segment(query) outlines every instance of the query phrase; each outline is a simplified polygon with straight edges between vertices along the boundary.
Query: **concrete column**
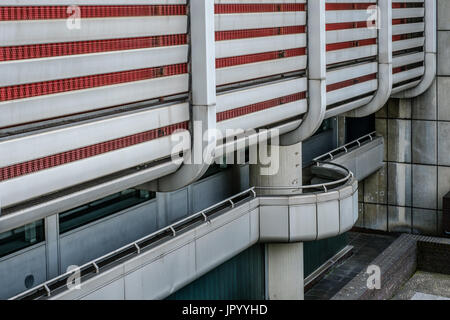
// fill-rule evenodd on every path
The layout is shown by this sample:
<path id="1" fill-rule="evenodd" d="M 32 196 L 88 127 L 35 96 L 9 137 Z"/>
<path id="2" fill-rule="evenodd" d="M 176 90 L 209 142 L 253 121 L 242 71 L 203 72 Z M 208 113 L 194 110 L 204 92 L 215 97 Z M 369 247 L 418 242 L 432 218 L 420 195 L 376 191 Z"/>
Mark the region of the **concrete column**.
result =
<path id="1" fill-rule="evenodd" d="M 54 214 L 45 218 L 45 225 L 46 247 L 46 251 L 47 273 L 47 279 L 51 279 L 58 276 L 60 272 L 59 259 L 59 218 L 58 214 Z"/>
<path id="2" fill-rule="evenodd" d="M 304 280 L 303 257 L 303 243 L 289 243 L 287 244 L 267 244 L 267 288 L 269 300 L 304 300 Z"/>
<path id="3" fill-rule="evenodd" d="M 302 300 L 304 296 L 303 247 L 303 243 L 271 243 L 267 245 L 266 274 L 268 297 L 271 300 Z M 265 152 L 259 153 L 258 164 L 250 165 L 250 185 L 264 187 L 298 187 L 302 185 L 302 143 L 298 143 L 290 146 L 271 146 L 268 158 L 260 155 Z M 292 194 L 292 190 L 272 189 L 258 190 L 259 194 L 270 195 Z M 261 169 L 268 167 L 267 162 L 274 169 L 278 165 L 278 170 L 272 171 L 272 175 L 264 175 Z"/>
<path id="4" fill-rule="evenodd" d="M 267 187 L 298 187 L 302 185 L 302 143 L 298 143 L 290 146 L 268 146 L 267 156 L 265 156 L 266 152 L 259 150 L 258 164 L 250 165 L 250 186 Z M 292 190 L 280 190 L 282 189 L 264 190 L 262 189 L 257 191 L 264 195 L 277 194 L 275 195 L 292 193 Z M 267 147 L 262 144 L 260 148 Z"/>

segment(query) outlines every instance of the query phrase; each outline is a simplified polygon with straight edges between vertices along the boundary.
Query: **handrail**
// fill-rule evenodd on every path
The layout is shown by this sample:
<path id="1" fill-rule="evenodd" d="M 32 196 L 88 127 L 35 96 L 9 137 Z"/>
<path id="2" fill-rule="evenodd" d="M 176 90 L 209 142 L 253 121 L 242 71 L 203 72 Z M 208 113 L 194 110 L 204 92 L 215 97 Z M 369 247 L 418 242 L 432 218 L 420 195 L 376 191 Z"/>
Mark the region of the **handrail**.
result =
<path id="1" fill-rule="evenodd" d="M 207 208 L 167 226 L 122 247 L 100 257 L 86 263 L 79 267 L 80 272 L 84 269 L 88 269 L 94 265 L 95 273 L 99 273 L 101 267 L 97 265 L 103 261 L 112 258 L 116 255 L 127 251 L 128 250 L 133 249 L 135 253 L 140 254 L 146 246 L 145 245 L 139 246 L 139 244 L 147 241 L 155 237 L 155 236 L 163 234 L 170 230 L 173 236 L 176 236 L 176 227 L 181 226 L 192 220 L 195 220 L 200 217 L 204 217 L 204 222 L 208 222 L 209 220 L 205 218 L 207 212 L 218 208 L 227 203 L 229 207 L 233 202 L 233 208 L 236 203 L 233 199 L 239 198 L 247 194 L 251 195 L 253 199 L 257 197 L 253 187 L 230 197 Z M 39 290 L 44 289 L 49 297 L 51 294 L 50 285 L 66 279 L 73 274 L 73 271 L 69 271 L 57 277 L 47 281 L 35 287 L 17 295 L 9 299 L 10 300 L 25 298 L 26 296 L 39 291 Z"/>
<path id="2" fill-rule="evenodd" d="M 329 192 L 327 187 L 341 184 L 342 183 L 350 181 L 354 176 L 352 172 L 348 169 L 342 165 L 330 162 L 320 162 L 322 161 L 316 163 L 318 164 L 335 166 L 346 171 L 347 175 L 343 178 L 334 181 L 318 184 L 309 185 L 292 187 L 290 186 L 285 186 L 253 187 L 257 190 L 293 190 L 293 192 L 302 190 L 307 189 L 319 189 L 323 188 L 325 192 Z M 259 195 L 262 197 L 272 196 L 274 195 Z"/>
<path id="3" fill-rule="evenodd" d="M 374 137 L 376 137 L 376 131 L 374 131 L 370 133 L 350 142 L 335 149 L 325 154 L 320 156 L 313 159 L 313 162 L 324 161 L 322 160 L 327 158 L 327 155 L 332 161 L 334 158 L 334 153 L 338 151 L 340 152 L 344 151 L 344 153 L 348 153 L 349 149 L 348 147 L 357 144 L 359 148 L 360 147 L 362 146 L 361 142 L 369 138 L 371 142 L 372 140 L 373 142 Z"/>

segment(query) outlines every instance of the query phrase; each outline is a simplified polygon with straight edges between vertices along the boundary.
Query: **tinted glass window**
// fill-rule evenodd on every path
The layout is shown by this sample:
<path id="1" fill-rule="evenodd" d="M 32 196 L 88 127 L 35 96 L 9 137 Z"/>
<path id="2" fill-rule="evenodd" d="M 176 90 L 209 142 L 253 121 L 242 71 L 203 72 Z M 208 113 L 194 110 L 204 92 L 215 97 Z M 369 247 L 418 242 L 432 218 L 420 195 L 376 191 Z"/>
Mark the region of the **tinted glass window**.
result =
<path id="1" fill-rule="evenodd" d="M 60 233 L 64 233 L 92 222 L 126 209 L 132 207 L 149 200 L 155 198 L 155 193 L 143 190 L 133 189 L 128 189 L 123 191 L 79 207 L 70 210 L 59 215 Z"/>

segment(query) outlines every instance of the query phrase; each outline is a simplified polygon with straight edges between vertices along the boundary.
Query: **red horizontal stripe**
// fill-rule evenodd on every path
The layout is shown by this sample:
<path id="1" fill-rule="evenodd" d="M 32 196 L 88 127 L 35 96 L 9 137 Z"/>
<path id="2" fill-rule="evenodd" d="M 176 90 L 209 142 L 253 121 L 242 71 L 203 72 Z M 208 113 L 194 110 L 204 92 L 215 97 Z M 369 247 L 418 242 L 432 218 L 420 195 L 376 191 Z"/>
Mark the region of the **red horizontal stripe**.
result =
<path id="1" fill-rule="evenodd" d="M 361 83 L 376 79 L 377 75 L 375 72 L 374 74 L 372 74 L 356 78 L 344 81 L 329 85 L 327 85 L 327 92 L 329 92 L 347 87 L 360 83 Z"/>
<path id="2" fill-rule="evenodd" d="M 187 44 L 187 36 L 184 34 L 178 34 L 176 35 L 170 35 L 146 37 L 119 39 L 99 40 L 61 43 L 43 44 L 5 47 L 0 47 L 0 61 L 5 61 L 51 57 L 94 53 L 116 51 L 137 49 L 158 47 L 179 45 L 183 45 Z"/>
<path id="3" fill-rule="evenodd" d="M 222 58 L 216 59 L 216 68 L 222 68 L 245 64 L 253 63 L 284 58 L 292 57 L 297 56 L 301 56 L 306 54 L 306 48 L 295 48 L 297 49 L 292 49 L 262 53 L 241 56 Z"/>
<path id="4" fill-rule="evenodd" d="M 343 30 L 347 29 L 366 28 L 368 27 L 368 22 L 366 21 L 362 21 L 358 22 L 349 22 L 339 23 L 327 24 L 326 27 L 326 31 Z M 375 21 L 372 21 L 372 23 L 375 23 Z"/>
<path id="5" fill-rule="evenodd" d="M 186 15 L 186 5 L 134 5 L 112 6 L 105 6 L 95 5 L 93 6 L 77 6 L 80 8 L 81 18 L 98 18 L 121 17 L 148 16 L 184 15 Z M 68 6 L 9 6 L 7 7 L 0 7 L 0 21 L 26 20 L 61 19 L 66 19 L 74 15 L 70 9 L 68 13 Z"/>
<path id="6" fill-rule="evenodd" d="M 218 113 L 217 112 L 216 121 L 218 122 L 238 117 L 253 113 L 267 109 L 285 104 L 299 100 L 306 99 L 306 92 L 298 93 L 270 100 L 261 102 L 246 106 Z"/>
<path id="7" fill-rule="evenodd" d="M 183 122 L 176 124 L 128 136 L 100 143 L 72 150 L 17 164 L 6 167 L 0 168 L 0 181 L 2 181 L 14 178 L 35 172 L 66 164 L 91 157 L 127 147 L 146 142 L 159 138 L 170 135 L 175 131 L 181 129 L 188 130 L 188 122 Z"/>
<path id="8" fill-rule="evenodd" d="M 328 51 L 332 51 L 350 48 L 359 47 L 377 44 L 377 40 L 378 39 L 374 38 L 373 39 L 369 39 L 354 41 L 344 42 L 331 44 L 327 44 L 326 46 L 326 50 Z"/>
<path id="9" fill-rule="evenodd" d="M 225 14 L 248 13 L 273 12 L 286 12 L 305 11 L 305 4 L 215 4 L 215 14 Z"/>
<path id="10" fill-rule="evenodd" d="M 365 10 L 371 6 L 376 5 L 375 1 L 371 3 L 326 3 L 326 10 L 332 11 L 341 10 Z"/>
<path id="11" fill-rule="evenodd" d="M 187 63 L 179 64 L 166 66 L 149 68 L 127 71 L 88 76 L 35 83 L 3 87 L 0 88 L 0 101 L 6 101 L 33 97 L 64 92 L 111 85 L 122 83 L 137 81 L 174 75 L 187 73 Z"/>
<path id="12" fill-rule="evenodd" d="M 423 3 L 418 2 L 418 3 L 399 2 L 398 2 L 393 2 L 392 4 L 392 8 L 396 9 L 403 8 L 412 8 L 423 7 Z"/>
<path id="13" fill-rule="evenodd" d="M 306 32 L 306 26 L 291 26 L 289 27 L 263 28 L 259 29 L 236 30 L 228 31 L 219 31 L 215 32 L 215 41 L 232 40 L 239 39 L 252 38 L 272 36 L 292 34 L 298 34 Z"/>

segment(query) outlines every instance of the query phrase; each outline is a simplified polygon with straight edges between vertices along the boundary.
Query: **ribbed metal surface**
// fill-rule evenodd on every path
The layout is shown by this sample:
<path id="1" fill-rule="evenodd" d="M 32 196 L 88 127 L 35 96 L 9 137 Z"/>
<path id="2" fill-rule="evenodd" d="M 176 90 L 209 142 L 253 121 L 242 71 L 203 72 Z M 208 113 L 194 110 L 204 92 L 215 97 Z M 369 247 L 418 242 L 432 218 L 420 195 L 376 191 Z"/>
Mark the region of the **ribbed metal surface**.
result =
<path id="1" fill-rule="evenodd" d="M 305 278 L 332 257 L 340 250 L 346 246 L 348 242 L 347 239 L 347 233 L 339 236 L 322 240 L 309 242 L 304 242 L 304 276 Z"/>
<path id="2" fill-rule="evenodd" d="M 257 244 L 244 251 L 238 255 L 200 278 L 167 298 L 170 300 L 219 300 L 223 299 L 230 300 L 263 300 L 265 296 L 264 256 L 264 245 Z"/>

